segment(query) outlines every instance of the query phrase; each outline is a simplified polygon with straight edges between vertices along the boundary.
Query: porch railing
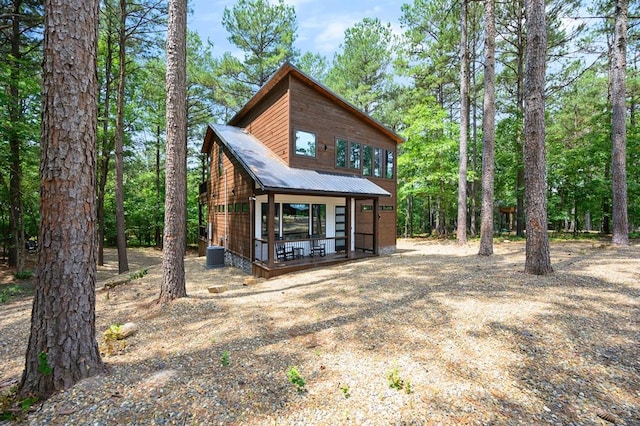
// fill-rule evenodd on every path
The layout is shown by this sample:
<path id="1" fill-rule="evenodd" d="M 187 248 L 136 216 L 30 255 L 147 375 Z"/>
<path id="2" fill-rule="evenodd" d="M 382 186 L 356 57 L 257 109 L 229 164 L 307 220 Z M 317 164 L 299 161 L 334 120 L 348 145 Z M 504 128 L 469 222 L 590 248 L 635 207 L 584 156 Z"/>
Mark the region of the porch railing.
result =
<path id="1" fill-rule="evenodd" d="M 357 233 L 357 231 L 354 235 L 355 239 L 355 247 L 356 251 L 360 250 L 361 251 L 374 253 L 374 235 L 371 233 Z"/>
<path id="2" fill-rule="evenodd" d="M 331 255 L 344 250 L 346 237 L 323 237 L 319 238 L 313 238 L 290 240 L 276 240 L 274 244 L 274 261 L 278 262 Z M 268 262 L 268 241 L 263 239 L 254 239 L 255 255 L 255 260 L 263 262 Z M 337 251 L 336 246 L 340 248 Z"/>

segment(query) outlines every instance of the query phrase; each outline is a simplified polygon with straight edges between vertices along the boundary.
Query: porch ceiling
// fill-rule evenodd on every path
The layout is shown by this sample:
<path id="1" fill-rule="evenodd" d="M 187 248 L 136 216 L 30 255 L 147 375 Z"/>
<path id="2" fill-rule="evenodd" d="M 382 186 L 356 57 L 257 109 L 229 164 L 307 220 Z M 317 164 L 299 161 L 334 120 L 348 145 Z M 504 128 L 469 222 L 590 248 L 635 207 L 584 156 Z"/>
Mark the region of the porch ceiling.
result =
<path id="1" fill-rule="evenodd" d="M 387 197 L 391 194 L 371 181 L 360 176 L 330 173 L 313 170 L 291 168 L 252 135 L 243 129 L 235 127 L 222 125 L 210 125 L 209 127 L 236 158 L 262 190 L 292 193 L 346 195 L 357 197 L 367 196 L 372 197 Z"/>

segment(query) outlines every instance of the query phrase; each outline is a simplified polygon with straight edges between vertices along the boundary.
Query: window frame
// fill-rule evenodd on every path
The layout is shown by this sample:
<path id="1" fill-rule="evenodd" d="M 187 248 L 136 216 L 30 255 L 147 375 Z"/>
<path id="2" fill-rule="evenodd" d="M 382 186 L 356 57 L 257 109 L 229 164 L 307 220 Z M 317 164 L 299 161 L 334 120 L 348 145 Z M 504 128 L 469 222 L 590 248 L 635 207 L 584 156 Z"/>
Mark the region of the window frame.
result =
<path id="1" fill-rule="evenodd" d="M 304 130 L 296 129 L 294 132 L 294 149 L 295 155 L 302 157 L 313 158 L 317 158 L 317 136 L 315 133 Z M 311 145 L 309 143 L 305 149 L 304 147 L 304 152 L 298 152 L 298 135 L 301 134 L 309 135 L 313 137 L 313 155 L 306 153 Z"/>
<path id="2" fill-rule="evenodd" d="M 354 141 L 349 141 L 348 160 L 348 168 L 354 170 L 361 170 L 362 166 L 362 144 Z M 353 148 L 357 146 L 357 151 L 354 151 Z"/>
<path id="3" fill-rule="evenodd" d="M 336 168 L 348 168 L 348 159 L 349 143 L 347 139 L 336 138 L 336 142 L 335 149 L 336 153 L 335 164 Z M 340 152 L 339 145 L 344 144 L 344 149 L 343 154 L 341 159 L 340 157 Z M 340 164 L 339 160 L 342 160 L 342 164 Z"/>

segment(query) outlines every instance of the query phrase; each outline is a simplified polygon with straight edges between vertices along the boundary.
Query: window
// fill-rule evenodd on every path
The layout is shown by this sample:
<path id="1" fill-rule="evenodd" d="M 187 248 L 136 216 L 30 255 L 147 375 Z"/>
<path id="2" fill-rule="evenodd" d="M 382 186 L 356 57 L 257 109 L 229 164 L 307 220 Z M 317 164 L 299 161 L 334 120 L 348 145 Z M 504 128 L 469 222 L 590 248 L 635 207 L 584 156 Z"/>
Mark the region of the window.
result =
<path id="1" fill-rule="evenodd" d="M 316 138 L 315 134 L 307 132 L 301 131 L 296 131 L 295 138 L 295 150 L 296 154 L 304 156 L 315 157 L 316 155 Z"/>
<path id="2" fill-rule="evenodd" d="M 234 207 L 234 211 L 235 213 L 239 213 L 241 210 L 241 203 L 235 203 Z"/>
<path id="3" fill-rule="evenodd" d="M 374 155 L 374 176 L 377 177 L 382 177 L 382 173 L 383 161 L 384 150 L 381 148 L 375 148 Z"/>
<path id="4" fill-rule="evenodd" d="M 309 204 L 304 204 L 282 203 L 282 234 L 283 238 L 289 240 L 307 238 L 309 234 Z"/>
<path id="5" fill-rule="evenodd" d="M 386 152 L 386 162 L 385 177 L 388 179 L 393 179 L 394 177 L 394 151 L 388 150 Z"/>
<path id="6" fill-rule="evenodd" d="M 315 237 L 326 237 L 326 204 L 312 204 L 312 211 L 311 224 L 312 230 L 311 234 Z"/>
<path id="7" fill-rule="evenodd" d="M 267 228 L 268 207 L 268 203 L 262 203 L 262 212 L 261 217 L 262 215 L 261 226 L 261 235 L 263 239 L 266 239 L 268 235 Z M 280 228 L 280 204 L 275 202 L 274 230 L 274 234 L 277 238 L 279 236 Z"/>
<path id="8" fill-rule="evenodd" d="M 248 213 L 249 211 L 249 207 L 248 203 L 242 203 L 242 213 Z"/>
<path id="9" fill-rule="evenodd" d="M 234 211 L 234 207 L 233 204 L 228 204 L 227 208 L 227 212 L 230 213 L 232 213 Z"/>
<path id="10" fill-rule="evenodd" d="M 222 176 L 223 174 L 223 148 L 222 144 L 219 145 L 218 154 L 218 172 L 219 176 Z"/>
<path id="11" fill-rule="evenodd" d="M 354 142 L 350 143 L 349 156 L 349 167 L 353 169 L 360 169 L 361 158 L 360 145 L 359 143 L 352 143 Z"/>
<path id="12" fill-rule="evenodd" d="M 362 163 L 363 161 L 362 174 L 365 176 L 371 176 L 372 174 L 372 162 L 373 150 L 371 146 L 365 145 L 363 147 L 363 158 Z"/>
<path id="13" fill-rule="evenodd" d="M 338 139 L 336 142 L 336 167 L 340 167 L 345 168 L 347 167 L 347 141 Z"/>

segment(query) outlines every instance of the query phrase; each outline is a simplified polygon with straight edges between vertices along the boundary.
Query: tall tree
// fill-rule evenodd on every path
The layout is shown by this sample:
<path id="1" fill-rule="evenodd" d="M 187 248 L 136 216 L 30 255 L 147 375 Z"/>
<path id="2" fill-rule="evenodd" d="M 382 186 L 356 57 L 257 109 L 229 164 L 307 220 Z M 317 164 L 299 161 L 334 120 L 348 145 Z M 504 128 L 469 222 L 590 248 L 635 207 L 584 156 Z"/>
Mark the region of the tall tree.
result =
<path id="1" fill-rule="evenodd" d="M 524 118 L 525 138 L 525 149 L 524 153 L 525 165 L 526 236 L 526 249 L 525 272 L 530 274 L 545 275 L 553 271 L 551 266 L 547 228 L 545 121 L 545 79 L 547 38 L 545 4 L 545 0 L 528 0 L 526 7 L 526 22 L 527 40 L 525 74 L 525 114 Z"/>
<path id="2" fill-rule="evenodd" d="M 120 18 L 120 24 L 118 28 L 118 80 L 116 104 L 117 104 L 115 141 L 115 163 L 116 235 L 118 258 L 118 265 L 119 273 L 123 273 L 129 270 L 127 252 L 125 214 L 124 205 L 124 112 L 127 54 L 126 56 L 127 34 L 127 0 L 119 0 Z"/>
<path id="3" fill-rule="evenodd" d="M 229 34 L 228 40 L 245 54 L 242 61 L 229 53 L 225 54 L 220 64 L 221 74 L 226 80 L 225 90 L 233 93 L 235 98 L 239 100 L 238 104 L 242 106 L 249 97 L 253 95 L 285 61 L 292 61 L 299 55 L 293 44 L 297 36 L 297 21 L 294 7 L 285 4 L 284 0 L 279 0 L 273 5 L 267 0 L 240 0 L 230 9 L 225 7 L 222 21 L 222 25 Z"/>
<path id="4" fill-rule="evenodd" d="M 612 243 L 619 245 L 629 245 L 628 228 L 626 162 L 626 60 L 628 0 L 616 0 L 615 9 L 615 23 L 614 40 L 612 48 L 611 82 L 612 98 L 612 198 L 613 202 L 612 207 L 613 229 Z"/>
<path id="5" fill-rule="evenodd" d="M 461 100 L 460 109 L 460 133 L 459 156 L 458 197 L 457 232 L 457 244 L 462 245 L 467 244 L 467 192 L 468 136 L 470 112 L 469 99 L 469 49 L 467 39 L 467 0 L 462 0 L 460 20 L 461 36 L 460 45 L 461 49 L 460 91 Z"/>
<path id="6" fill-rule="evenodd" d="M 31 332 L 26 353 L 25 368 L 19 390 L 20 396 L 35 395 L 43 398 L 80 380 L 104 371 L 95 337 L 96 223 L 95 199 L 97 104 L 96 64 L 99 2 L 95 0 L 46 0 L 43 78 L 43 111 L 41 161 L 41 205 L 40 246 L 36 271 L 36 282 L 31 321 Z"/>
<path id="7" fill-rule="evenodd" d="M 484 133 L 482 164 L 482 191 L 481 224 L 479 255 L 489 256 L 493 254 L 493 220 L 495 153 L 495 48 L 496 31 L 495 26 L 495 0 L 486 0 L 485 19 L 485 67 L 484 76 L 485 81 L 484 92 L 483 135 Z"/>
<path id="8" fill-rule="evenodd" d="M 341 46 L 342 52 L 335 55 L 326 80 L 328 86 L 337 93 L 354 104 L 368 114 L 372 114 L 380 105 L 385 94 L 390 90 L 392 83 L 391 65 L 393 58 L 391 54 L 393 45 L 393 36 L 390 24 L 383 24 L 379 19 L 365 18 L 345 31 L 345 41 Z"/>
<path id="9" fill-rule="evenodd" d="M 33 0 L 12 0 L 0 5 L 0 57 L 6 70 L 0 70 L 0 75 L 5 77 L 0 85 L 6 90 L 6 97 L 0 97 L 0 139 L 8 141 L 9 145 L 8 150 L 9 157 L 6 166 L 9 175 L 7 187 L 9 219 L 9 265 L 15 267 L 19 273 L 25 270 L 25 225 L 23 195 L 23 154 L 29 139 L 35 136 L 30 129 L 35 127 L 34 118 L 40 110 L 29 99 L 37 99 L 35 89 L 38 85 L 39 76 L 38 67 L 40 59 L 42 12 L 41 3 Z M 6 179 L 0 171 L 0 183 L 6 187 Z"/>
<path id="10" fill-rule="evenodd" d="M 166 84 L 167 88 L 166 107 L 166 120 L 167 136 L 166 145 L 165 186 L 166 190 L 165 203 L 165 223 L 163 243 L 163 279 L 159 299 L 159 303 L 167 303 L 174 299 L 187 296 L 185 279 L 184 260 L 186 241 L 186 148 L 187 112 L 186 71 L 187 7 L 186 0 L 169 0 L 169 15 L 166 47 L 167 59 Z"/>

